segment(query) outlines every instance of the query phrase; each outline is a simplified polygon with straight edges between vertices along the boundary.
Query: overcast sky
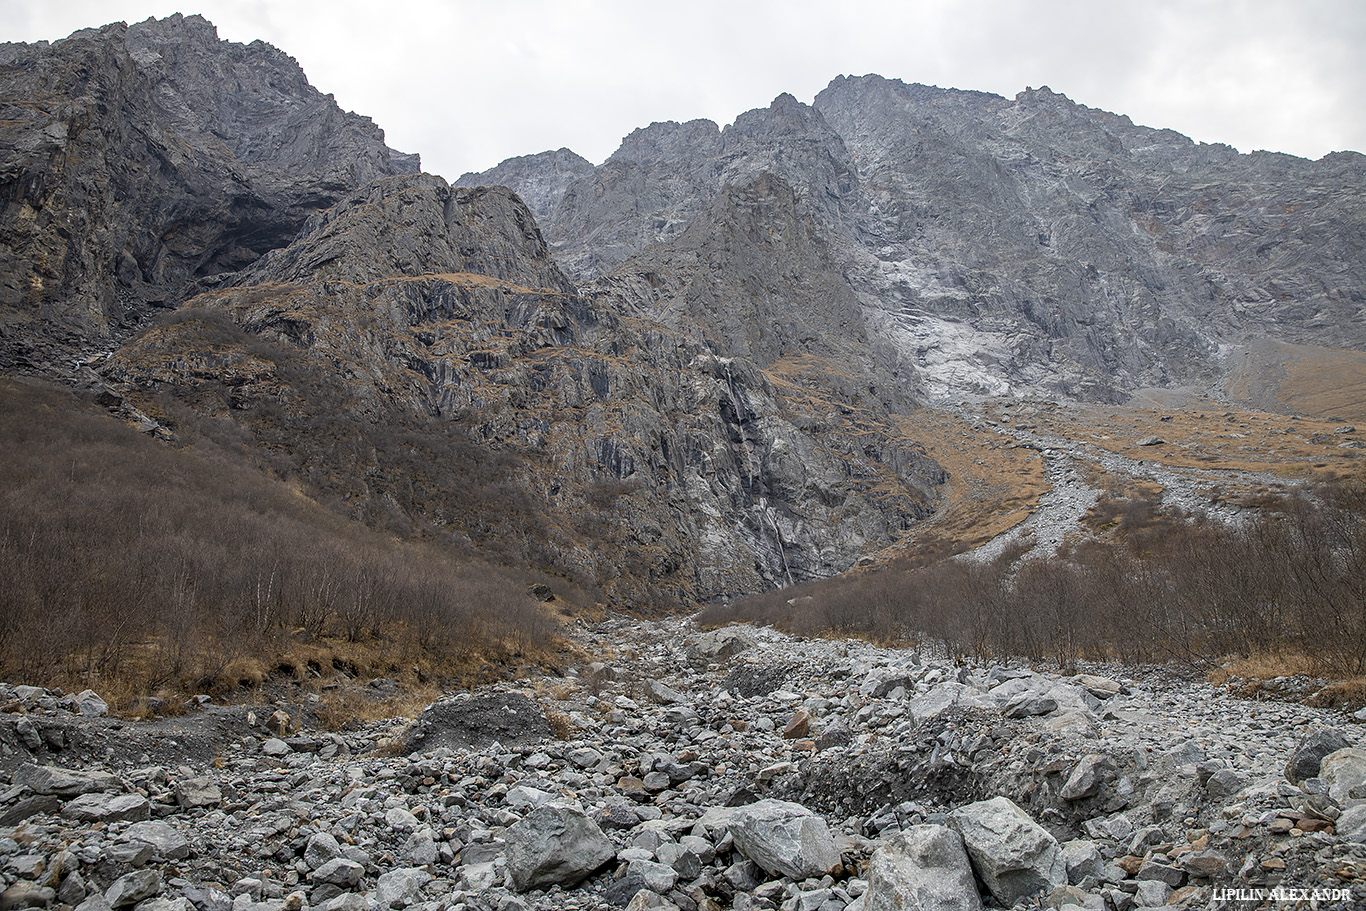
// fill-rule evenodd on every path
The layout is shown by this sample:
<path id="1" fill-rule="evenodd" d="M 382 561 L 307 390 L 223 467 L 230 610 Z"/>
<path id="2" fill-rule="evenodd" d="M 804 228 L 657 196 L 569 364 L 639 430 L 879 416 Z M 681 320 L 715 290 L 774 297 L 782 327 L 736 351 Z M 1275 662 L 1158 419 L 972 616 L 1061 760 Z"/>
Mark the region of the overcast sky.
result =
<path id="1" fill-rule="evenodd" d="M 1243 151 L 1268 148 L 1315 159 L 1334 149 L 1366 150 L 1366 3 L 1361 0 L 984 0 L 846 0 L 840 4 L 800 0 L 699 0 L 666 4 L 637 0 L 325 0 L 194 0 L 194 5 L 150 0 L 0 0 L 0 41 L 54 40 L 84 27 L 198 11 L 217 25 L 221 39 L 268 41 L 298 59 L 313 85 L 381 125 L 392 148 L 422 154 L 424 169 L 452 180 L 510 157 L 567 146 L 597 164 L 633 129 L 656 121 L 707 118 L 723 124 L 787 91 L 808 103 L 835 75 L 876 73 L 905 81 L 1013 95 L 1028 86 L 1047 85 L 1077 102 L 1127 115 L 1142 125 L 1173 128 L 1199 141 L 1228 143 Z"/>

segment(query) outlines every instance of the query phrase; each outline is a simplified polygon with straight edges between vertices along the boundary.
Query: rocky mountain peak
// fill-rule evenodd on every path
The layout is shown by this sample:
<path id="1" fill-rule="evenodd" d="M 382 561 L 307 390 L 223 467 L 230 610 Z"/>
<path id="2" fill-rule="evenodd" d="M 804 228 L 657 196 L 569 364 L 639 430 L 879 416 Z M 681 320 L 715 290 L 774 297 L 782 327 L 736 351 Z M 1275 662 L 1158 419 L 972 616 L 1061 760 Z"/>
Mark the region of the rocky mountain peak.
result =
<path id="1" fill-rule="evenodd" d="M 389 150 L 373 121 L 341 110 L 332 98 L 313 89 L 292 57 L 260 41 L 247 45 L 218 40 L 215 28 L 200 16 L 172 18 L 86 30 L 53 44 L 10 45 L 0 57 L 0 83 L 5 86 L 0 119 L 0 303 L 24 326 L 5 338 L 31 338 L 34 326 L 98 337 L 114 332 L 153 304 L 174 305 L 195 281 L 248 266 L 267 251 L 286 244 L 307 218 L 373 178 L 418 170 L 418 159 Z"/>
<path id="2" fill-rule="evenodd" d="M 474 273 L 530 288 L 572 293 L 574 289 L 552 261 L 532 215 L 513 192 L 501 187 L 453 188 L 434 175 L 395 176 L 374 181 L 325 212 L 313 216 L 290 246 L 269 253 L 237 279 L 238 283 L 322 281 L 369 282 L 385 278 L 451 273 Z"/>

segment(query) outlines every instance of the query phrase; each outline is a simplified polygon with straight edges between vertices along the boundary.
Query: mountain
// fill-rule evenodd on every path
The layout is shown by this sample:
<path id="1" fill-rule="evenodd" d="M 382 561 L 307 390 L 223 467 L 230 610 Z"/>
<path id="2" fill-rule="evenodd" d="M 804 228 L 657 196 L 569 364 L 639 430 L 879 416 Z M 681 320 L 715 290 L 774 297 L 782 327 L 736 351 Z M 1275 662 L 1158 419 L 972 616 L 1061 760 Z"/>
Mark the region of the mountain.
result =
<path id="1" fill-rule="evenodd" d="M 176 15 L 164 20 L 83 30 L 60 42 L 0 45 L 0 224 L 0 299 L 4 361 L 12 363 L 46 358 L 25 355 L 43 329 L 58 336 L 106 337 L 153 306 L 176 306 L 195 283 L 248 265 L 270 250 L 286 244 L 309 216 L 377 177 L 419 171 L 419 157 L 389 150 L 381 131 L 369 119 L 342 111 L 331 97 L 314 90 L 293 58 L 260 41 L 245 45 L 218 40 L 215 28 L 201 17 Z"/>
<path id="2" fill-rule="evenodd" d="M 1269 337 L 1301 345 L 1360 349 L 1366 340 L 1366 204 L 1366 158 L 1354 152 L 1335 153 L 1315 162 L 1264 152 L 1243 155 L 1226 146 L 1198 144 L 1172 131 L 1136 126 L 1126 117 L 1087 108 L 1045 88 L 1025 90 L 1014 98 L 916 85 L 871 76 L 837 78 L 807 106 L 786 95 L 720 129 L 708 121 L 656 124 L 631 134 L 605 163 L 569 184 L 541 223 L 553 250 L 575 280 L 620 284 L 613 270 L 639 271 L 630 258 L 675 241 L 726 194 L 764 172 L 783 179 L 862 311 L 863 335 L 884 339 L 919 372 L 931 396 L 951 399 L 966 393 L 1048 395 L 1117 402 L 1143 386 L 1216 385 L 1230 368 L 1229 351 Z M 668 320 L 683 310 L 654 293 L 648 303 Z M 517 175 L 498 173 L 516 191 Z"/>
<path id="3" fill-rule="evenodd" d="M 1349 406 L 1362 365 L 1363 156 L 1341 152 L 1317 162 L 1203 145 L 1034 89 L 1011 99 L 868 77 L 837 79 L 808 106 L 787 94 L 721 128 L 705 120 L 637 129 L 599 166 L 565 149 L 517 158 L 451 186 L 384 144 L 382 131 L 311 87 L 293 59 L 268 45 L 224 43 L 201 17 L 177 17 L 79 32 L 61 42 L 0 47 L 5 118 L 0 127 L 0 370 L 57 377 L 168 444 L 237 461 L 375 529 L 571 580 L 594 598 L 619 603 L 710 601 L 825 577 L 917 545 L 945 554 L 1020 523 L 1052 479 L 1070 478 L 1038 436 L 1006 438 L 1004 409 L 974 417 L 934 406 L 982 393 L 1117 403 L 1143 387 L 1196 387 L 1282 409 Z M 1316 442 L 1294 464 L 1333 465 Z M 1312 378 L 1327 367 L 1344 380 L 1330 389 Z M 943 533 L 933 545 L 917 535 L 929 524 Z M 1033 405 L 1021 417 L 1062 413 Z"/>
<path id="4" fill-rule="evenodd" d="M 436 535 L 546 572 L 566 574 L 614 599 L 707 600 L 842 571 L 863 555 L 887 546 L 933 509 L 944 472 L 904 437 L 899 416 L 855 389 L 810 389 L 745 357 L 720 354 L 701 342 L 580 296 L 554 263 L 527 208 L 508 189 L 453 189 L 438 177 L 381 178 L 308 221 L 299 236 L 128 342 L 109 359 L 102 376 L 129 404 L 187 437 L 235 435 L 251 440 L 277 468 L 347 513 L 405 534 Z"/>

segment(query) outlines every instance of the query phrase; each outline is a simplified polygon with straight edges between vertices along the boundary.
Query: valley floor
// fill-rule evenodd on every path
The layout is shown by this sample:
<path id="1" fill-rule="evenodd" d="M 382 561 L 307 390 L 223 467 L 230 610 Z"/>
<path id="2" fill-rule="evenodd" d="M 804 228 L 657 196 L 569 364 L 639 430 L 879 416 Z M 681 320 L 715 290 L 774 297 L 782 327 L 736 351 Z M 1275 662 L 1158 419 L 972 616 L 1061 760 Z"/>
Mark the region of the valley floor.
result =
<path id="1" fill-rule="evenodd" d="M 613 618 L 575 630 L 585 658 L 557 675 L 522 679 L 446 698 L 416 719 L 391 719 L 340 735 L 310 730 L 299 705 L 207 706 L 184 717 L 136 723 L 74 715 L 52 694 L 31 688 L 5 687 L 0 749 L 7 789 L 0 793 L 0 864 L 6 908 L 57 903 L 92 911 L 135 906 L 141 911 L 292 911 L 304 907 L 370 911 L 377 909 L 750 908 L 831 911 L 897 907 L 897 888 L 944 895 L 945 907 L 1018 906 L 1130 909 L 1163 905 L 1194 908 L 1310 907 L 1274 897 L 1321 889 L 1318 908 L 1359 908 L 1366 899 L 1366 766 L 1361 724 L 1341 714 L 1289 702 L 1248 702 L 1169 668 L 1093 668 L 1082 676 L 952 663 L 931 651 L 880 648 L 861 641 L 791 638 L 764 628 L 734 627 L 703 633 L 683 619 L 654 622 Z M 914 853 L 917 841 L 943 834 L 960 831 L 972 862 Z"/>

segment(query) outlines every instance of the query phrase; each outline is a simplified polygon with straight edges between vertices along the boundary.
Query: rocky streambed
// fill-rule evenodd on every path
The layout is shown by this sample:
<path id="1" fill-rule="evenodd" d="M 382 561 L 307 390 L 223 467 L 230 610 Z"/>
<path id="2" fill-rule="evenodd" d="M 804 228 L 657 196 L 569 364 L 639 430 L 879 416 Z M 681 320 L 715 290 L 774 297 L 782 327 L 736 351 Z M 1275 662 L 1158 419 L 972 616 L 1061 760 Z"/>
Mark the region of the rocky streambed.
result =
<path id="1" fill-rule="evenodd" d="M 629 908 L 815 911 L 1003 907 L 1108 909 L 1308 907 L 1352 909 L 1366 905 L 1366 760 L 1360 723 L 1346 716 L 1287 702 L 1248 702 L 1169 670 L 1101 668 L 1066 676 L 1016 667 L 960 665 L 930 654 L 833 639 L 803 640 L 742 626 L 702 633 L 685 622 L 615 619 L 577 632 L 598 661 L 443 699 L 415 719 L 394 719 L 341 735 L 299 729 L 298 706 L 204 707 L 194 714 L 147 723 L 104 718 L 98 701 L 12 685 L 0 691 L 0 906 L 70 907 L 88 911 L 328 911 Z"/>

